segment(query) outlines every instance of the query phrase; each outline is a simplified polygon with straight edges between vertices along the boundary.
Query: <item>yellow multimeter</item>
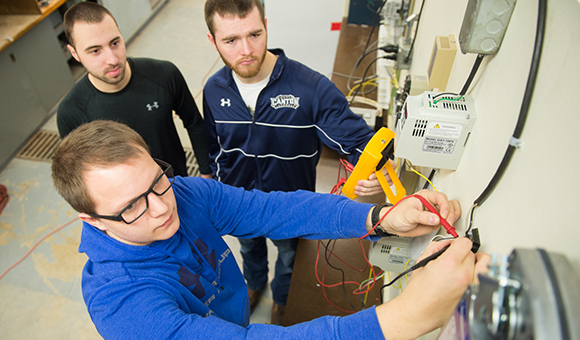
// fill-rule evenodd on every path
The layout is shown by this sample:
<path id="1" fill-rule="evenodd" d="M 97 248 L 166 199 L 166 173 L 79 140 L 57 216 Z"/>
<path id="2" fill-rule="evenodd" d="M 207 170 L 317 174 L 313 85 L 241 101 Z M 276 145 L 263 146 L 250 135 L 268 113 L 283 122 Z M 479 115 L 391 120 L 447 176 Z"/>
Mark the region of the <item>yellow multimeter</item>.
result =
<path id="1" fill-rule="evenodd" d="M 374 171 L 378 180 L 390 203 L 395 204 L 406 195 L 406 191 L 388 160 L 394 153 L 394 141 L 395 133 L 383 126 L 371 139 L 366 146 L 353 171 L 343 186 L 342 191 L 348 198 L 354 199 L 358 196 L 354 192 L 354 188 L 359 180 L 367 180 Z M 382 171 L 385 167 L 395 187 L 397 193 L 395 195 Z"/>

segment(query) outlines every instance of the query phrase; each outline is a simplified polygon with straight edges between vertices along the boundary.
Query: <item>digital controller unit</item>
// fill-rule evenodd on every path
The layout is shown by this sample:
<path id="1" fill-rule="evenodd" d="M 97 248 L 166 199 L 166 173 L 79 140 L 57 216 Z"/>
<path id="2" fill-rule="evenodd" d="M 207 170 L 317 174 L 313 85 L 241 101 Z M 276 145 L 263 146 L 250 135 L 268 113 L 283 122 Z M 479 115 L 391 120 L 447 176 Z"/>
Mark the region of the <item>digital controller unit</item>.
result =
<path id="1" fill-rule="evenodd" d="M 413 165 L 442 169 L 456 170 L 458 166 L 476 119 L 476 114 L 472 96 L 441 93 L 427 91 L 417 96 L 408 96 L 397 118 L 395 129 L 396 138 L 395 151 L 395 157 L 409 160 Z"/>

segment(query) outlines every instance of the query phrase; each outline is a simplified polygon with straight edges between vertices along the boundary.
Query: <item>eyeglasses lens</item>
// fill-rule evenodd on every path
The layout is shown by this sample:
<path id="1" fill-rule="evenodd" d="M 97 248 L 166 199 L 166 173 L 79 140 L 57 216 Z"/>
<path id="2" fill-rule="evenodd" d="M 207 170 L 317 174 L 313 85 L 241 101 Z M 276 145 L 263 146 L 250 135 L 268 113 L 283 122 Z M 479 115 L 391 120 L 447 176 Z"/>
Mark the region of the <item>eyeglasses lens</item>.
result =
<path id="1" fill-rule="evenodd" d="M 146 196 L 141 196 L 130 206 L 125 209 L 122 214 L 122 218 L 126 221 L 130 223 L 139 217 L 147 210 L 148 206 L 148 202 Z"/>
<path id="2" fill-rule="evenodd" d="M 143 215 L 148 208 L 148 199 L 147 197 L 151 191 L 157 196 L 161 196 L 167 192 L 172 185 L 174 180 L 170 169 L 167 169 L 153 186 L 150 191 L 146 193 L 137 199 L 133 204 L 128 207 L 123 211 L 121 216 L 127 223 L 131 223 Z"/>

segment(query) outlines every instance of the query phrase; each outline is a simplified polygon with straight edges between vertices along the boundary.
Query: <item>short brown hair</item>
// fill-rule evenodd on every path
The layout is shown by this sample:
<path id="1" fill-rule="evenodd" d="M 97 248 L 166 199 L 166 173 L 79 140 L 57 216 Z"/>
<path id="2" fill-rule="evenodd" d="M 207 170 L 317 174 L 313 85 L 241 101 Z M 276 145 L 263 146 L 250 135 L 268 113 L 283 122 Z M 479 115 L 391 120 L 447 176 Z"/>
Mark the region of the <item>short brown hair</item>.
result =
<path id="1" fill-rule="evenodd" d="M 261 0 L 207 0 L 204 7 L 206 24 L 212 36 L 215 38 L 214 14 L 216 13 L 221 17 L 233 17 L 244 18 L 256 7 L 257 7 L 261 17 L 262 22 L 265 26 L 265 16 L 264 7 Z"/>
<path id="2" fill-rule="evenodd" d="M 117 25 L 116 21 L 110 11 L 106 8 L 96 3 L 87 1 L 83 1 L 74 5 L 67 10 L 64 16 L 63 25 L 66 37 L 70 45 L 74 47 L 73 35 L 72 37 L 74 25 L 78 22 L 93 24 L 102 22 L 105 16 L 106 15 L 110 16 L 115 22 Z"/>
<path id="3" fill-rule="evenodd" d="M 86 187 L 84 180 L 84 173 L 94 167 L 109 167 L 117 165 L 138 157 L 145 152 L 149 154 L 149 148 L 139 134 L 127 126 L 117 122 L 105 120 L 96 120 L 81 125 L 63 139 L 53 155 L 52 162 L 52 179 L 57 191 L 76 211 L 84 213 L 95 213 L 95 204 Z"/>

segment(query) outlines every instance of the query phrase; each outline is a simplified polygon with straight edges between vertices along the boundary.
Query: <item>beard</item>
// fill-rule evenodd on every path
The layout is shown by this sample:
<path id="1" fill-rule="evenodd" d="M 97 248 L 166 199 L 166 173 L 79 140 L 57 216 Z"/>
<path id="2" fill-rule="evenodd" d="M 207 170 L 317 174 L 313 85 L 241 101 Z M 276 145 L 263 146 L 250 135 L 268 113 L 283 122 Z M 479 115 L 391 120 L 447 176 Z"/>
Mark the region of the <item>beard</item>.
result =
<path id="1" fill-rule="evenodd" d="M 241 78 L 251 78 L 256 76 L 260 71 L 266 55 L 267 49 L 266 47 L 260 57 L 251 56 L 241 59 L 237 61 L 233 65 L 227 60 L 226 60 L 218 49 L 218 52 L 221 58 L 225 65 L 231 69 Z M 252 64 L 252 65 L 247 66 L 239 64 L 244 61 L 248 61 L 249 60 L 256 60 L 257 62 Z"/>
<path id="2" fill-rule="evenodd" d="M 126 62 L 124 62 L 119 65 L 117 65 L 111 69 L 121 68 L 120 69 L 120 71 L 118 75 L 114 77 L 110 77 L 106 76 L 106 72 L 101 76 L 95 74 L 91 74 L 93 77 L 107 84 L 111 85 L 115 85 L 123 81 L 126 73 Z"/>

